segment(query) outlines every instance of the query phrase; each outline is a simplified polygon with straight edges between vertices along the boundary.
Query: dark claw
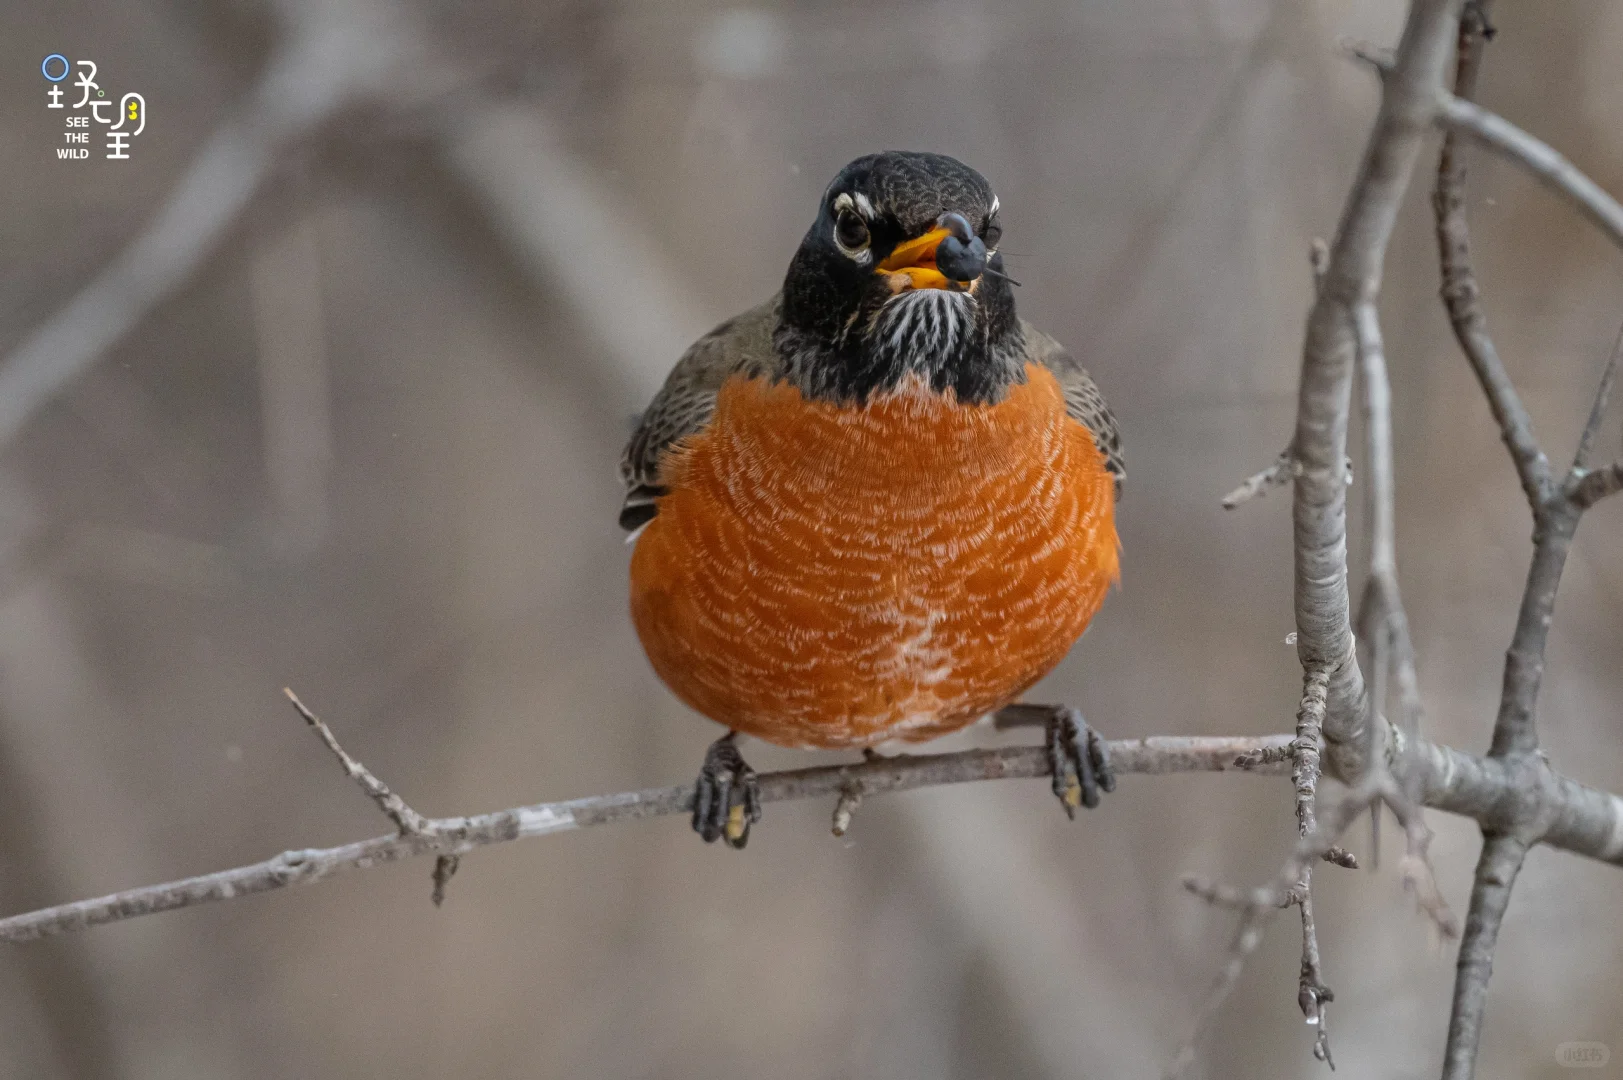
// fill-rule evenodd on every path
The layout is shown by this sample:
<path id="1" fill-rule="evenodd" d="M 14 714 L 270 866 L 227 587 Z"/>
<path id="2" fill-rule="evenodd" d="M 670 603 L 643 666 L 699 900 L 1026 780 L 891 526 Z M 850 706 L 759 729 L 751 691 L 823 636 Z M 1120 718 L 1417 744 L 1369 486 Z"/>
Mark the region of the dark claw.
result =
<path id="1" fill-rule="evenodd" d="M 736 745 L 736 732 L 732 732 L 710 745 L 696 782 L 692 826 L 707 844 L 724 837 L 730 847 L 740 850 L 746 846 L 751 825 L 759 821 L 762 815 L 758 780 L 755 772 L 744 760 Z"/>
<path id="2" fill-rule="evenodd" d="M 1045 744 L 1052 776 L 1052 790 L 1060 800 L 1070 818 L 1074 820 L 1077 806 L 1093 808 L 1099 805 L 1102 793 L 1115 790 L 1115 779 L 1109 763 L 1108 746 L 1101 736 L 1087 725 L 1080 712 L 1072 707 L 1049 707 L 1045 730 Z M 1035 706 L 1019 706 L 1023 710 L 1033 710 Z"/>

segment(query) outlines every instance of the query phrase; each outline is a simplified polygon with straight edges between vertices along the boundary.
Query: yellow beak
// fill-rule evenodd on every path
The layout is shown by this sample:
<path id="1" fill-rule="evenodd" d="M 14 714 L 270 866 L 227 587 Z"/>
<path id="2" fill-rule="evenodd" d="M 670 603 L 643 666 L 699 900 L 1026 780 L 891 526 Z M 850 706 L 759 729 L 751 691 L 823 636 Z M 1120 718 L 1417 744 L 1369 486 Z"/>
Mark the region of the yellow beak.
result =
<path id="1" fill-rule="evenodd" d="M 937 247 L 950 233 L 946 228 L 936 228 L 915 239 L 904 242 L 896 247 L 888 257 L 879 264 L 878 271 L 889 274 L 889 282 L 893 292 L 924 288 L 949 289 L 949 279 L 937 269 L 935 261 Z"/>

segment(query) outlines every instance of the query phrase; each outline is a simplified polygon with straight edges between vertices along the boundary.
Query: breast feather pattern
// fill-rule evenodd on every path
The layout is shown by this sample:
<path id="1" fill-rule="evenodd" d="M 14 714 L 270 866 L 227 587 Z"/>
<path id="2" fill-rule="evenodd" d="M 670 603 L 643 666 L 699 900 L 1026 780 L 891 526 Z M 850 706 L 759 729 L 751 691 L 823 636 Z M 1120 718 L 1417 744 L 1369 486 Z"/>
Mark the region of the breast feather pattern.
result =
<path id="1" fill-rule="evenodd" d="M 637 544 L 631 568 L 633 618 L 655 670 L 687 704 L 721 723 L 779 744 L 829 748 L 934 738 L 1009 702 L 1055 666 L 1089 622 L 1118 573 L 1113 479 L 1089 429 L 1067 415 L 1064 392 L 1048 368 L 1033 364 L 996 404 L 962 405 L 915 383 L 859 406 L 806 399 L 790 384 L 765 378 L 733 377 L 721 387 L 710 424 L 672 449 L 660 468 L 667 493 Z"/>

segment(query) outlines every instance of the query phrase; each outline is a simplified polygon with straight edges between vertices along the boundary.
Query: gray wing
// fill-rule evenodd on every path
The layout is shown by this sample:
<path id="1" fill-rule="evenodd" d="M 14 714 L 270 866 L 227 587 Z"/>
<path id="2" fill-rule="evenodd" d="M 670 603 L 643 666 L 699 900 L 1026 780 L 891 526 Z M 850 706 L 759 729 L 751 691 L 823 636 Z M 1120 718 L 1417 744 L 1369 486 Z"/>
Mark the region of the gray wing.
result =
<path id="1" fill-rule="evenodd" d="M 694 343 L 680 359 L 646 410 L 641 414 L 620 461 L 620 474 L 628 489 L 618 518 L 623 529 L 637 530 L 657 514 L 657 498 L 666 492 L 660 481 L 660 465 L 668 450 L 681 439 L 701 430 L 711 421 L 718 389 L 730 376 L 759 377 L 775 374 L 782 367 L 773 348 L 772 337 L 778 318 L 780 298 L 775 297 L 721 324 Z"/>
<path id="2" fill-rule="evenodd" d="M 1116 420 L 1099 388 L 1087 370 L 1054 339 L 1022 320 L 1022 327 L 1027 345 L 1028 358 L 1047 367 L 1055 376 L 1063 389 L 1068 415 L 1088 428 L 1116 481 L 1116 495 L 1119 500 L 1125 475 L 1125 469 L 1120 432 Z"/>

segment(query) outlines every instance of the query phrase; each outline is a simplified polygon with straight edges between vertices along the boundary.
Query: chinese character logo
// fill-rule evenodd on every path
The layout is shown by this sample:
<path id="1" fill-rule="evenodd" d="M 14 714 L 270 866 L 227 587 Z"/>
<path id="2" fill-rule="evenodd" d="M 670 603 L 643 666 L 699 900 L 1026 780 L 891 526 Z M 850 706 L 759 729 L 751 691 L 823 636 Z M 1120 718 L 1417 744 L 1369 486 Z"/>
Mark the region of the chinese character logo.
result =
<path id="1" fill-rule="evenodd" d="M 92 122 L 104 129 L 99 133 L 106 136 L 105 158 L 113 160 L 130 160 L 131 140 L 143 133 L 147 119 L 147 104 L 142 94 L 127 92 L 117 101 L 117 112 L 113 113 L 114 103 L 96 81 L 99 66 L 90 60 L 70 61 L 59 52 L 45 56 L 40 72 L 50 85 L 47 91 L 47 109 L 72 109 L 74 113 L 65 116 L 64 146 L 57 147 L 57 158 L 64 160 L 82 160 L 90 157 Z M 65 102 L 63 85 L 76 70 L 77 74 L 70 88 L 81 91 L 79 100 L 70 106 Z"/>

